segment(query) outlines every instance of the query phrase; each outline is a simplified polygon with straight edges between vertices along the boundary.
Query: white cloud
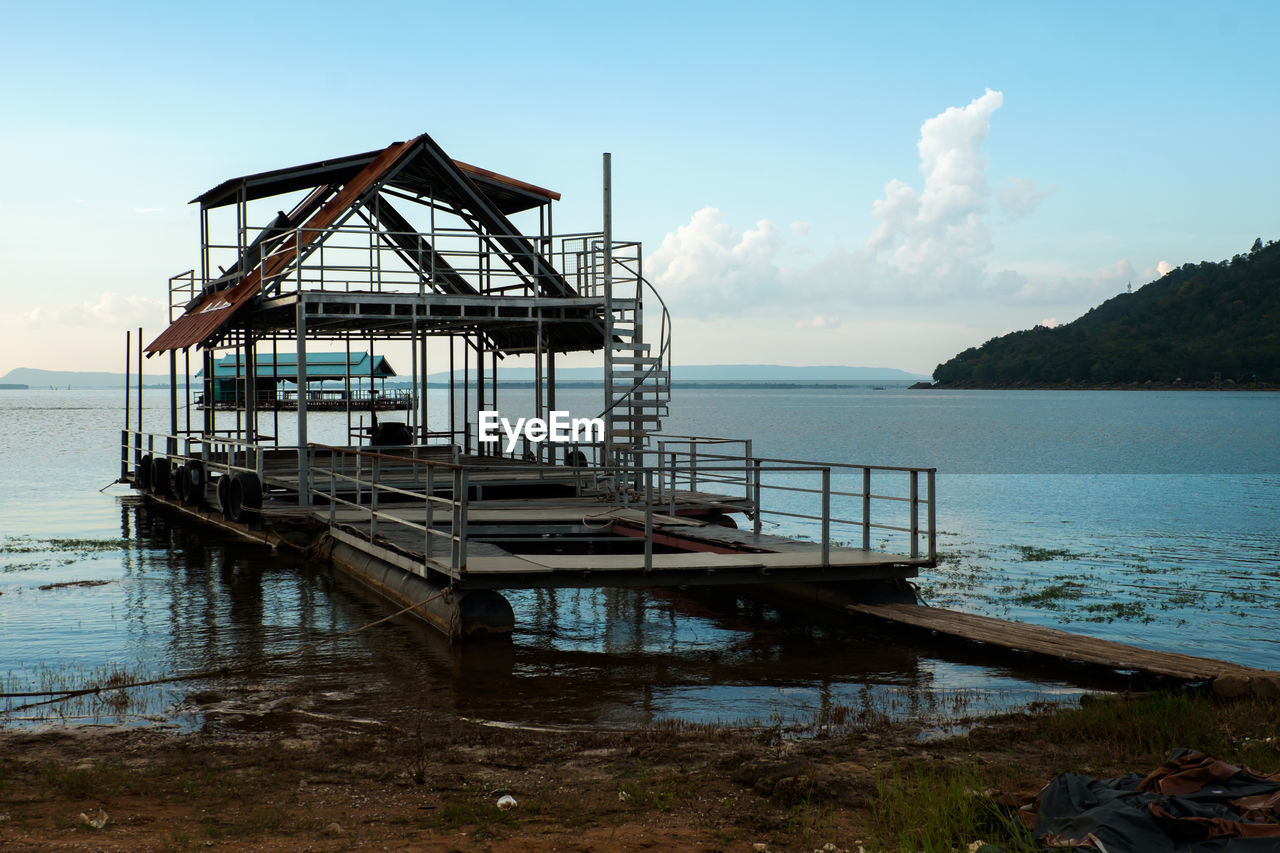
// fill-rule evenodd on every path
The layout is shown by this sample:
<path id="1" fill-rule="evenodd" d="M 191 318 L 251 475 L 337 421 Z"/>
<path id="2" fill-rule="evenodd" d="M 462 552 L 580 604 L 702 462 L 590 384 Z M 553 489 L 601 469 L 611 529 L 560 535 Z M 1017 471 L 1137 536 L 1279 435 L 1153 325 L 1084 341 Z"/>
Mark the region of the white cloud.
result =
<path id="1" fill-rule="evenodd" d="M 990 128 L 991 115 L 1003 104 L 1003 94 L 989 89 L 964 108 L 953 107 L 923 123 L 917 148 L 925 184 L 920 192 L 900 181 L 892 180 L 885 186 L 885 198 L 873 204 L 873 212 L 881 223 L 865 245 L 874 257 L 888 252 L 890 266 L 908 275 L 945 275 L 991 252 L 990 229 L 985 220 L 989 199 L 986 162 L 980 150 Z"/>
<path id="2" fill-rule="evenodd" d="M 1056 187 L 1037 187 L 1033 179 L 1012 176 L 1003 181 L 996 189 L 996 197 L 1001 210 L 1009 221 L 1017 221 L 1027 218 L 1037 209 L 1039 205 Z"/>
<path id="3" fill-rule="evenodd" d="M 1050 329 L 1055 328 L 1059 325 L 1059 321 L 1055 318 L 1049 317 L 1051 318 L 1046 318 L 1040 321 L 1039 325 Z"/>
<path id="4" fill-rule="evenodd" d="M 114 330 L 141 325 L 152 328 L 167 325 L 167 310 L 164 302 L 135 295 L 124 295 L 114 292 L 104 292 L 96 302 L 84 301 L 49 309 L 39 305 L 24 316 L 30 325 L 49 325 L 106 327 Z"/>
<path id="5" fill-rule="evenodd" d="M 948 323 L 1011 324 L 1009 328 L 1024 328 L 1049 314 L 1046 325 L 1123 291 L 1130 281 L 1146 281 L 1127 258 L 1098 269 L 1040 268 L 1026 263 L 1010 268 L 995 263 L 992 212 L 998 206 L 1002 223 L 1030 216 L 1054 188 L 1027 177 L 1008 177 L 992 186 L 983 146 L 1004 95 L 991 89 L 965 106 L 950 108 L 922 123 L 917 148 L 922 183 L 917 186 L 895 177 L 886 182 L 882 196 L 871 203 L 874 226 L 858 250 L 835 249 L 800 268 L 785 262 L 804 255 L 786 240 L 808 235 L 807 222 L 791 222 L 789 235 L 766 219 L 741 232 L 714 207 L 703 208 L 667 237 L 647 261 L 650 276 L 676 315 L 685 320 L 729 314 L 769 316 L 797 336 L 807 335 L 843 348 L 854 345 L 849 333 L 901 309 L 917 318 L 946 316 Z M 737 348 L 752 346 L 744 339 Z"/>
<path id="6" fill-rule="evenodd" d="M 1173 270 L 1175 268 L 1170 263 L 1164 260 L 1160 260 L 1156 266 L 1156 271 L 1159 277 L 1163 277 Z"/>
<path id="7" fill-rule="evenodd" d="M 653 281 L 669 302 L 687 309 L 716 312 L 732 312 L 769 297 L 778 289 L 789 270 L 778 265 L 774 258 L 782 241 L 780 231 L 769 220 L 760 220 L 755 228 L 741 232 L 724 221 L 720 209 L 705 207 L 694 214 L 690 221 L 665 237 L 662 244 L 645 262 Z"/>

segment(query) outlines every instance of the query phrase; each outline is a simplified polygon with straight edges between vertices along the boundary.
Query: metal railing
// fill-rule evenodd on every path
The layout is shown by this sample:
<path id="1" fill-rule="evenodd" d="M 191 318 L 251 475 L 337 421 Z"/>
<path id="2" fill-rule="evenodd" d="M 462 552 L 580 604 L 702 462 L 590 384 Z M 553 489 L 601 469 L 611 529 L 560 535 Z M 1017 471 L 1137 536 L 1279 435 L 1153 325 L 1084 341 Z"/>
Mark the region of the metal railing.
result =
<path id="1" fill-rule="evenodd" d="M 660 485 L 659 496 L 673 513 L 677 503 L 701 505 L 710 512 L 731 512 L 745 504 L 756 535 L 762 534 L 765 519 L 783 519 L 773 524 L 780 533 L 814 538 L 822 545 L 823 565 L 827 565 L 831 547 L 854 547 L 870 552 L 876 544 L 880 550 L 906 554 L 911 560 L 937 561 L 936 509 L 936 468 L 822 462 L 754 456 L 750 440 L 703 436 L 657 435 L 655 467 Z M 832 536 L 833 529 L 854 531 L 852 539 Z M 636 470 L 643 470 L 651 454 L 644 452 Z M 724 497 L 739 495 L 742 501 L 725 502 Z M 728 452 L 735 445 L 742 445 L 742 453 Z M 891 511 L 894 506 L 902 510 L 894 516 Z"/>
<path id="2" fill-rule="evenodd" d="M 471 486 L 468 466 L 446 461 L 419 459 L 359 449 L 314 444 L 309 447 L 310 494 L 313 500 L 318 498 L 328 503 L 328 522 L 331 528 L 338 526 L 338 507 L 355 510 L 357 518 L 369 524 L 368 540 L 372 543 L 377 541 L 380 524 L 393 524 L 422 533 L 424 562 L 442 567 L 446 565 L 433 557 L 433 539 L 446 541 L 449 552 L 447 567 L 459 576 L 466 572 L 468 514 Z M 425 479 L 423 489 L 403 488 L 382 481 L 383 467 L 411 465 L 415 475 L 421 470 Z M 422 506 L 425 511 L 422 524 L 407 518 L 396 507 Z M 444 509 L 449 519 L 448 527 L 436 526 L 436 508 Z M 403 499 L 389 509 L 384 505 L 388 496 Z M 438 494 L 442 480 L 448 494 Z M 325 455 L 329 460 L 326 468 L 319 460 Z"/>
<path id="3" fill-rule="evenodd" d="M 538 295 L 547 283 L 541 279 L 557 275 L 580 295 L 600 295 L 591 291 L 595 279 L 592 259 L 593 243 L 601 239 L 600 233 L 578 233 L 536 237 L 520 234 L 478 234 L 470 227 L 437 228 L 426 232 L 385 230 L 361 226 L 318 228 L 302 226 L 272 233 L 253 268 L 262 272 L 258 287 L 264 295 L 303 290 L 388 293 L 423 292 L 437 282 L 452 285 L 464 283 L 480 295 Z M 192 271 L 170 278 L 171 304 L 186 306 L 199 291 Z M 221 253 L 237 264 L 243 245 L 211 242 L 205 247 L 212 253 Z M 539 256 L 551 272 L 540 275 L 518 263 L 507 263 L 506 258 Z M 253 270 L 243 270 L 225 284 L 234 285 Z M 512 252 L 512 240 L 529 247 L 529 252 Z"/>
<path id="4" fill-rule="evenodd" d="M 457 575 L 466 571 L 472 502 L 481 498 L 483 488 L 512 474 L 519 482 L 564 485 L 576 496 L 643 512 L 645 569 L 652 569 L 655 514 L 701 518 L 743 513 L 751 520 L 754 539 L 743 543 L 750 549 L 770 550 L 763 525 L 788 538 L 814 541 L 823 567 L 830 567 L 835 549 L 855 549 L 929 565 L 936 562 L 936 469 L 821 462 L 754 456 L 748 440 L 698 436 L 660 436 L 657 449 L 622 455 L 627 464 L 575 466 L 535 461 L 519 466 L 485 464 L 483 459 L 463 458 L 456 444 L 448 459 L 422 457 L 425 446 L 400 447 L 394 452 L 313 443 L 304 449 L 267 446 L 230 437 L 150 434 L 125 429 L 121 434 L 121 477 L 127 476 L 131 455 L 135 474 L 144 452 L 155 454 L 163 442 L 165 454 L 175 463 L 199 459 L 211 473 L 253 472 L 265 486 L 265 458 L 298 455 L 298 504 L 327 508 L 329 525 L 367 523 L 369 541 L 376 541 L 383 525 L 395 525 L 422 535 L 424 562 Z M 405 506 L 421 506 L 425 514 L 421 522 L 402 513 Z M 448 541 L 448 560 L 437 557 L 433 542 Z M 355 515 L 340 521 L 341 510 L 354 511 Z M 743 452 L 727 452 L 738 444 Z"/>

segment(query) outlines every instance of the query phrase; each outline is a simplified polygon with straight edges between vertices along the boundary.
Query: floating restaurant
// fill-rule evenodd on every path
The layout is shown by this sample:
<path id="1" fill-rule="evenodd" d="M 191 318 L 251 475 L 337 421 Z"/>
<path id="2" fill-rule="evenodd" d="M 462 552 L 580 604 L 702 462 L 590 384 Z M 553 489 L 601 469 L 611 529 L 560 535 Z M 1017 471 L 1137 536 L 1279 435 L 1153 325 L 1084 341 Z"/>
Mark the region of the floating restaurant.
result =
<path id="1" fill-rule="evenodd" d="M 669 312 L 643 271 L 641 245 L 612 234 L 609 155 L 604 158 L 602 227 L 592 232 L 556 233 L 552 190 L 453 159 L 426 134 L 378 150 L 233 178 L 200 195 L 200 265 L 169 280 L 171 324 L 145 346 L 139 330 L 137 370 L 144 357 L 167 356 L 172 377 L 168 423 L 163 431 L 143 431 L 141 399 L 127 404 L 120 477 L 161 502 L 254 539 L 306 547 L 363 585 L 418 614 L 452 637 L 511 631 L 514 617 L 501 589 L 539 587 L 766 585 L 845 600 L 914 600 L 906 581 L 936 559 L 933 469 L 807 462 L 759 456 L 749 439 L 666 434 L 660 427 L 669 413 L 672 330 Z M 567 444 L 543 440 L 527 429 L 517 441 L 485 441 L 479 426 L 506 402 L 497 365 L 512 356 L 533 362 L 535 383 L 528 423 L 552 423 L 557 415 L 557 360 L 584 351 L 598 357 L 603 391 L 593 415 L 604 427 Z M 377 350 L 393 344 L 410 352 L 408 406 L 401 420 L 352 426 L 351 410 L 381 408 L 351 392 L 390 366 Z M 447 349 L 451 384 L 446 413 L 429 411 L 428 343 Z M 323 407 L 348 410 L 348 442 L 322 445 L 309 438 L 309 415 Z M 303 392 L 287 395 L 296 432 L 280 435 L 280 389 L 285 381 Z M 316 378 L 344 380 L 339 406 L 311 387 Z M 198 366 L 204 392 L 178 397 L 180 375 Z M 255 224 L 263 205 L 292 205 Z M 517 216 L 531 223 L 525 234 L 512 223 Z"/>

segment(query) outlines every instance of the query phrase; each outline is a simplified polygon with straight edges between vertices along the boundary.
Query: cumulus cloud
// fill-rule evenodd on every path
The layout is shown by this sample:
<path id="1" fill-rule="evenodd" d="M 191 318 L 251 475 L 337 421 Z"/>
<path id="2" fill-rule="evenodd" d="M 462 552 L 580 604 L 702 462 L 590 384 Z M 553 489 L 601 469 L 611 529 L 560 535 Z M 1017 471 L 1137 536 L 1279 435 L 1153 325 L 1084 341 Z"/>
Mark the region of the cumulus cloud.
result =
<path id="1" fill-rule="evenodd" d="M 1004 103 L 1001 92 L 989 90 L 966 106 L 950 108 L 923 123 L 917 146 L 924 186 L 918 190 L 900 179 L 890 180 L 871 210 L 878 224 L 857 252 L 834 251 L 802 273 L 778 260 L 784 246 L 783 233 L 768 220 L 759 220 L 754 227 L 739 233 L 714 206 L 697 211 L 687 223 L 668 235 L 647 262 L 653 281 L 681 309 L 730 311 L 763 301 L 793 303 L 797 296 L 785 285 L 802 283 L 806 299 L 844 302 L 892 302 L 976 292 L 983 289 L 1016 290 L 1022 282 L 986 272 L 985 260 L 993 248 L 987 217 L 991 204 L 986 161 L 981 151 L 994 112 Z M 1014 203 L 1027 210 L 1040 190 L 1016 183 Z M 801 238 L 809 232 L 808 222 L 793 221 L 790 234 Z"/>
<path id="2" fill-rule="evenodd" d="M 924 183 L 921 192 L 895 178 L 885 186 L 885 197 L 873 204 L 873 213 L 881 222 L 865 245 L 873 256 L 887 255 L 890 266 L 910 275 L 945 275 L 991 252 L 990 228 L 985 220 L 989 198 L 986 161 L 980 150 L 990 128 L 991 115 L 1003 104 L 1003 94 L 990 89 L 963 108 L 952 107 L 923 124 L 917 146 Z"/>
<path id="3" fill-rule="evenodd" d="M 1164 260 L 1160 260 L 1156 266 L 1156 271 L 1159 277 L 1163 277 L 1173 270 L 1175 268 L 1170 263 Z"/>
<path id="4" fill-rule="evenodd" d="M 677 314 L 711 315 L 752 310 L 785 314 L 796 330 L 832 329 L 851 307 L 957 303 L 1044 306 L 1036 313 L 1068 310 L 1122 290 L 1140 276 L 1126 258 L 1098 270 L 1046 270 L 1002 268 L 991 261 L 994 251 L 992 213 L 998 209 L 1004 223 L 1029 217 L 1055 188 L 1026 177 L 1008 177 L 993 183 L 983 147 L 1005 96 L 990 88 L 964 106 L 952 107 L 923 122 L 917 144 L 920 179 L 916 184 L 894 177 L 885 183 L 882 196 L 870 204 L 875 225 L 857 250 L 832 249 L 820 259 L 799 268 L 782 260 L 803 257 L 803 252 L 786 241 L 808 235 L 808 222 L 791 222 L 789 235 L 764 218 L 742 232 L 726 220 L 719 209 L 706 206 L 666 238 L 646 262 L 650 277 Z"/>
<path id="5" fill-rule="evenodd" d="M 724 220 L 720 210 L 707 206 L 694 214 L 689 223 L 668 234 L 659 248 L 647 260 L 649 275 L 665 296 L 685 307 L 716 311 L 730 311 L 756 301 L 776 290 L 789 271 L 774 259 L 781 244 L 781 233 L 769 220 L 760 220 L 755 228 L 740 232 Z"/>
<path id="6" fill-rule="evenodd" d="M 1043 326 L 1050 329 L 1055 328 L 1059 325 L 1059 321 L 1055 318 L 1050 317 L 1042 320 L 1038 325 Z"/>

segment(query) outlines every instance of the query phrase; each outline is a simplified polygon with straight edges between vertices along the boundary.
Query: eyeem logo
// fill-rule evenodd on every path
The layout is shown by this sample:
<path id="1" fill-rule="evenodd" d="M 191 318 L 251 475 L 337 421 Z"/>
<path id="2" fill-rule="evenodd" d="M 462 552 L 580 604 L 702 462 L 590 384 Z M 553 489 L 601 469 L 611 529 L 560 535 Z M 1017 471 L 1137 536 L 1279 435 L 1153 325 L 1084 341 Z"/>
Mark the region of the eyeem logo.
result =
<path id="1" fill-rule="evenodd" d="M 533 444 L 549 441 L 556 443 L 584 443 L 603 442 L 605 429 L 604 422 L 602 418 L 570 418 L 568 411 L 552 410 L 549 421 L 538 418 L 519 418 L 514 425 L 507 419 L 499 417 L 498 411 L 483 410 L 478 412 L 478 440 L 483 443 L 495 443 L 500 441 L 503 433 L 506 437 L 505 451 L 509 453 L 514 451 L 521 435 Z"/>

